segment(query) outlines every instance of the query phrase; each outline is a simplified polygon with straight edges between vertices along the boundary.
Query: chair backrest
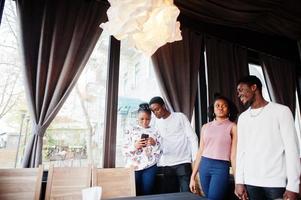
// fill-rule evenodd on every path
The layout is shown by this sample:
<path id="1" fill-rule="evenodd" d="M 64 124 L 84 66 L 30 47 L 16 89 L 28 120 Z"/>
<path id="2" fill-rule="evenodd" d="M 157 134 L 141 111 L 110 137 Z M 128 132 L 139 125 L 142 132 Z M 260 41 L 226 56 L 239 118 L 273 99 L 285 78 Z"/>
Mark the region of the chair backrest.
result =
<path id="1" fill-rule="evenodd" d="M 0 199 L 3 200 L 39 200 L 40 196 L 43 171 L 43 167 L 41 166 L 38 168 L 26 168 L 4 169 L 0 169 Z"/>
<path id="2" fill-rule="evenodd" d="M 101 186 L 102 188 L 102 199 L 114 198 L 121 197 L 125 197 L 136 196 L 135 182 L 135 178 L 134 169 L 132 168 L 93 168 L 92 171 L 92 186 Z"/>
<path id="3" fill-rule="evenodd" d="M 91 186 L 91 166 L 87 167 L 56 167 L 50 166 L 49 168 L 45 199 L 48 200 L 57 200 L 62 199 L 66 200 L 70 199 L 75 200 L 79 199 L 80 200 L 82 199 L 82 190 Z"/>

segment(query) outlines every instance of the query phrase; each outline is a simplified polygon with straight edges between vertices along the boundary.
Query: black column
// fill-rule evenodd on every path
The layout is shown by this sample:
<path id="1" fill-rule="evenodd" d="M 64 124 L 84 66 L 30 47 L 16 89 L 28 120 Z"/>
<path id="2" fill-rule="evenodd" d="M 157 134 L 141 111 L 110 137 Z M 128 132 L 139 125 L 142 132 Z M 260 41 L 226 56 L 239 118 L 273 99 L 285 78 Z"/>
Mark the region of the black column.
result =
<path id="1" fill-rule="evenodd" d="M 107 76 L 106 95 L 106 109 L 105 114 L 104 137 L 104 143 L 103 166 L 105 168 L 115 168 L 116 150 L 116 141 L 117 119 L 118 95 L 119 71 L 120 49 L 120 42 L 111 36 L 110 40 L 109 57 Z"/>

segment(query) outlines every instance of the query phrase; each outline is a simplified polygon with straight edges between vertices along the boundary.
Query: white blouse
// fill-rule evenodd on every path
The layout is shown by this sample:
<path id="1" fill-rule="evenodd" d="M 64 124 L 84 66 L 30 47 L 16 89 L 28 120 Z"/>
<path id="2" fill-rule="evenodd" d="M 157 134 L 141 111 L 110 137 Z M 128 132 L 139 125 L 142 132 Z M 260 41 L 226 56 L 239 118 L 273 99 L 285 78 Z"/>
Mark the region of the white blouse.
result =
<path id="1" fill-rule="evenodd" d="M 160 158 L 161 152 L 160 146 L 161 142 L 160 143 L 161 138 L 158 132 L 153 128 L 144 128 L 140 126 L 133 126 L 125 131 L 124 134 L 124 139 L 122 151 L 124 156 L 126 157 L 126 167 L 133 167 L 136 171 L 145 169 L 150 167 L 156 164 Z M 155 140 L 156 144 L 154 145 L 146 145 L 148 146 L 141 148 L 143 149 L 136 149 L 135 146 L 136 141 L 140 139 L 142 134 L 147 134 Z"/>

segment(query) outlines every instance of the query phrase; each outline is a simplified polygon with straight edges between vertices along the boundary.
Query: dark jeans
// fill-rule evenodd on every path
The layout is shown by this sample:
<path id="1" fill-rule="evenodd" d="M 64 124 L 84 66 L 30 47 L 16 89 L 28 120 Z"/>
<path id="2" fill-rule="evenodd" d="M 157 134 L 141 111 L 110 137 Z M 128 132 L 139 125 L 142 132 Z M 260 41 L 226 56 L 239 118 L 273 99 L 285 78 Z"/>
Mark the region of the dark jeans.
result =
<path id="1" fill-rule="evenodd" d="M 140 195 L 147 195 L 152 194 L 154 186 L 157 169 L 157 166 L 155 165 L 153 166 L 143 170 L 135 171 L 136 192 L 137 196 Z"/>
<path id="2" fill-rule="evenodd" d="M 206 197 L 211 200 L 224 200 L 228 190 L 229 184 L 229 170 L 230 162 L 228 161 L 219 160 L 202 157 L 200 166 L 199 168 L 201 185 Z"/>
<path id="3" fill-rule="evenodd" d="M 273 187 L 260 187 L 248 185 L 246 185 L 247 193 L 248 191 L 249 200 L 268 200 L 283 199 L 283 195 L 286 189 L 285 188 Z"/>
<path id="4" fill-rule="evenodd" d="M 164 193 L 181 192 L 190 192 L 189 186 L 191 173 L 192 173 L 191 163 L 185 163 L 177 165 L 173 166 L 169 166 L 161 167 L 161 173 L 163 173 L 164 177 L 163 186 L 162 190 Z"/>

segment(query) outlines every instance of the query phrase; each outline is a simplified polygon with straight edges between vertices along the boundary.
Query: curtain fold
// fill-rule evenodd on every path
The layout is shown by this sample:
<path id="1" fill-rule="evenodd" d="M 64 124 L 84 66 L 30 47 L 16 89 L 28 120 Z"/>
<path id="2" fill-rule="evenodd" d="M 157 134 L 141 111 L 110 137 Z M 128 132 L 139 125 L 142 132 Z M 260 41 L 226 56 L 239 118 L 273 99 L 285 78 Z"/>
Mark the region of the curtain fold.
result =
<path id="1" fill-rule="evenodd" d="M 208 82 L 208 86 L 209 106 L 213 103 L 215 93 L 219 93 L 227 97 L 233 101 L 236 105 L 240 112 L 243 111 L 243 108 L 239 102 L 236 91 L 237 83 L 240 78 L 249 74 L 247 55 L 247 49 L 241 47 L 237 45 L 224 41 L 222 41 L 216 38 L 207 36 L 205 40 L 206 57 L 207 63 Z"/>
<path id="2" fill-rule="evenodd" d="M 175 5 L 177 5 L 182 13 L 195 18 L 204 22 L 247 29 L 273 35 L 283 35 L 289 38 L 296 40 L 301 38 L 301 14 L 300 10 L 301 4 L 301 0 L 276 0 L 278 1 L 270 0 L 251 1 L 231 0 L 226 1 L 222 0 L 180 0 L 175 0 Z"/>
<path id="3" fill-rule="evenodd" d="M 296 95 L 296 68 L 295 64 L 285 60 L 272 57 L 273 56 L 260 55 L 260 59 L 263 67 L 263 71 L 266 79 L 268 89 L 270 93 L 272 101 L 283 104 L 287 106 L 291 109 L 292 113 L 295 114 L 296 98 L 295 93 Z"/>
<path id="4" fill-rule="evenodd" d="M 298 95 L 299 105 L 301 105 L 301 97 L 300 99 L 301 95 L 301 74 L 298 73 L 297 76 L 298 76 L 297 79 L 297 85 Z M 298 40 L 297 43 L 299 55 L 299 66 L 300 64 L 299 69 L 301 66 L 301 40 Z"/>
<path id="5" fill-rule="evenodd" d="M 184 112 L 190 121 L 192 116 L 196 95 L 197 87 L 197 83 L 199 68 L 202 63 L 200 62 L 202 50 L 202 35 L 196 33 L 184 27 L 183 26 L 182 31 L 183 40 L 167 44 L 157 50 L 155 54 L 151 57 L 153 62 L 155 71 L 163 97 L 167 102 L 170 107 L 176 112 Z"/>
<path id="6" fill-rule="evenodd" d="M 42 161 L 42 157 L 43 137 L 47 128 L 56 115 L 71 91 L 80 75 L 102 31 L 99 27 L 99 24 L 105 21 L 107 6 L 100 2 L 94 1 L 70 0 L 34 0 L 30 1 L 24 0 L 17 0 L 17 8 L 21 29 L 21 40 L 23 47 L 24 74 L 26 91 L 32 122 L 32 136 L 26 147 L 24 159 L 22 163 L 23 167 L 37 167 Z"/>
<path id="7" fill-rule="evenodd" d="M 5 0 L 0 0 L 0 24 L 1 26 L 2 17 L 5 3 Z"/>
<path id="8" fill-rule="evenodd" d="M 301 62 L 301 40 L 298 40 L 297 43 L 299 54 L 300 60 L 300 64 Z"/>

